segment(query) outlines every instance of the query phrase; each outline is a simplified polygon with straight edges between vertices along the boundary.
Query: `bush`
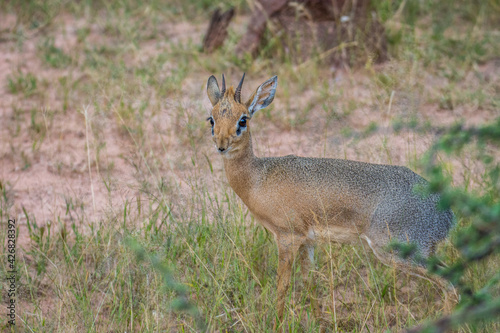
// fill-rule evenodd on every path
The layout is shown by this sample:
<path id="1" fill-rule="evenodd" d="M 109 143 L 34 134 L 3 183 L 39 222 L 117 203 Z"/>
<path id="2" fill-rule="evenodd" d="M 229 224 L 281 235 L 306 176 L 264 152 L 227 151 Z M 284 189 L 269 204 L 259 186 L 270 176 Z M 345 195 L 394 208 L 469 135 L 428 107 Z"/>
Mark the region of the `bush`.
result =
<path id="1" fill-rule="evenodd" d="M 428 260 L 428 265 L 429 270 L 445 278 L 456 286 L 461 295 L 461 301 L 453 313 L 437 320 L 412 329 L 407 332 L 445 332 L 465 324 L 472 328 L 497 318 L 500 314 L 500 299 L 499 292 L 500 272 L 484 278 L 484 283 L 479 288 L 469 285 L 465 279 L 466 273 L 474 265 L 480 263 L 487 263 L 488 258 L 500 253 L 500 166 L 498 153 L 500 146 L 500 117 L 491 123 L 482 126 L 472 127 L 466 127 L 462 124 L 455 125 L 441 133 L 440 137 L 428 152 L 425 159 L 426 167 L 426 172 L 429 176 L 429 183 L 428 191 L 441 194 L 440 207 L 444 209 L 452 208 L 457 215 L 464 221 L 468 221 L 469 225 L 461 228 L 456 232 L 453 243 L 459 252 L 459 257 L 451 267 L 441 267 L 435 257 Z M 483 176 L 483 188 L 480 193 L 464 188 L 451 187 L 451 179 L 447 176 L 443 164 L 438 163 L 438 152 L 445 152 L 448 156 L 460 154 L 467 147 L 472 148 L 475 156 L 485 170 Z"/>

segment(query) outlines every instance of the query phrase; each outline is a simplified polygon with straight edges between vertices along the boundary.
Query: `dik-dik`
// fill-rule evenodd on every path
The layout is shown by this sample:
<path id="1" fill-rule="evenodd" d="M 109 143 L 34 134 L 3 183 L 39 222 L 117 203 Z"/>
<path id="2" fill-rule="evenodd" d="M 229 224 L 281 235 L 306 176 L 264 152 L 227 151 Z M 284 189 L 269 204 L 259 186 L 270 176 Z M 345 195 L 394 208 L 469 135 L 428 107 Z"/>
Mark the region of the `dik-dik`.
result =
<path id="1" fill-rule="evenodd" d="M 232 86 L 226 89 L 224 75 L 221 90 L 214 75 L 208 79 L 207 93 L 213 107 L 209 120 L 212 128 L 212 137 L 218 151 L 223 158 L 226 175 L 230 185 L 258 221 L 275 236 L 279 252 L 277 300 L 277 314 L 280 321 L 283 317 L 285 297 L 290 283 L 292 266 L 295 256 L 300 253 L 302 269 L 307 269 L 313 258 L 313 245 L 317 242 L 355 242 L 364 241 L 384 264 L 393 265 L 404 271 L 433 281 L 443 288 L 447 287 L 444 279 L 428 275 L 422 261 L 414 257 L 402 259 L 388 251 L 387 246 L 393 240 L 415 244 L 419 259 L 425 258 L 434 253 L 437 243 L 445 238 L 452 225 L 454 217 L 451 210 L 440 211 L 436 206 L 440 195 L 434 194 L 425 197 L 415 192 L 415 186 L 428 184 L 425 180 L 406 167 L 374 164 L 341 159 L 290 156 L 257 158 L 253 153 L 250 126 L 251 120 L 257 111 L 268 106 L 274 99 L 277 86 L 277 75 L 271 78 L 258 87 L 246 102 L 242 102 L 241 93 L 244 75 L 235 91 Z"/>

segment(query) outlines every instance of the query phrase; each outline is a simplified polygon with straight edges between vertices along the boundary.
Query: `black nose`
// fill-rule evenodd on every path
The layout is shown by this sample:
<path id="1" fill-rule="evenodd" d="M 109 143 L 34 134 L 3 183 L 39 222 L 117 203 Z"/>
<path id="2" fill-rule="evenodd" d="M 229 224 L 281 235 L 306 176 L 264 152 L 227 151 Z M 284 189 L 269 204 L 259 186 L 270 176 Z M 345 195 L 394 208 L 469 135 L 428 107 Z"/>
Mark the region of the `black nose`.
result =
<path id="1" fill-rule="evenodd" d="M 220 147 L 218 148 L 219 152 L 224 152 L 225 150 L 225 148 Z"/>

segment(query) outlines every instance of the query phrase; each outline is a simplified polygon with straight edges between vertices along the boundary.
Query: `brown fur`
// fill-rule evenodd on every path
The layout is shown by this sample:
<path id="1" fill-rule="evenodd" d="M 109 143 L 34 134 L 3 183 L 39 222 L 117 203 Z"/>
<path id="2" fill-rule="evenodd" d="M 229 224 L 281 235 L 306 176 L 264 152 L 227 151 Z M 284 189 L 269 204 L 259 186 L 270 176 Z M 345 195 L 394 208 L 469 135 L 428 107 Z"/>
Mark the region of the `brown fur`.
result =
<path id="1" fill-rule="evenodd" d="M 444 289 L 448 286 L 445 280 L 428 274 L 422 265 L 417 265 L 410 259 L 404 260 L 386 251 L 385 247 L 391 239 L 415 242 L 424 258 L 432 253 L 436 243 L 445 237 L 451 225 L 453 215 L 451 211 L 439 212 L 434 205 L 440 198 L 434 195 L 424 200 L 413 193 L 413 185 L 426 183 L 424 179 L 404 167 L 372 164 L 345 160 L 288 156 L 272 158 L 258 158 L 253 153 L 250 129 L 250 119 L 258 108 L 250 110 L 252 102 L 263 103 L 267 106 L 273 99 L 277 83 L 276 77 L 261 85 L 245 104 L 234 101 L 234 88 L 229 87 L 223 96 L 217 97 L 218 91 L 211 76 L 207 90 L 213 105 L 212 116 L 214 122 L 213 139 L 223 158 L 226 175 L 230 185 L 259 222 L 275 236 L 279 252 L 277 302 L 278 321 L 283 319 L 285 297 L 289 287 L 294 258 L 299 252 L 303 269 L 308 266 L 306 254 L 317 241 L 355 242 L 365 241 L 383 263 L 435 282 Z M 243 114 L 248 117 L 246 130 L 237 135 L 238 124 Z"/>

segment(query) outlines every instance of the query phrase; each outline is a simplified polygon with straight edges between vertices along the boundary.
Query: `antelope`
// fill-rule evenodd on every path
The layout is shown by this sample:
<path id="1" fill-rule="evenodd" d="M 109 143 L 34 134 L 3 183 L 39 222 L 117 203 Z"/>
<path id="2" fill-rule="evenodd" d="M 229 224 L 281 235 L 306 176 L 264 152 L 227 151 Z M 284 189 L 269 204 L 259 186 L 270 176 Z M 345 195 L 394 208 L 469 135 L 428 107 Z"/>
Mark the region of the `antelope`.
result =
<path id="1" fill-rule="evenodd" d="M 240 99 L 245 73 L 235 91 L 232 85 L 226 89 L 225 79 L 223 74 L 221 90 L 213 74 L 207 81 L 207 94 L 213 107 L 209 119 L 212 137 L 218 152 L 222 156 L 226 175 L 231 187 L 258 221 L 274 235 L 278 249 L 277 319 L 282 322 L 286 295 L 290 284 L 292 267 L 295 257 L 299 255 L 302 269 L 307 271 L 314 262 L 314 244 L 318 242 L 366 243 L 381 262 L 435 283 L 445 290 L 449 284 L 444 279 L 427 273 L 423 260 L 434 253 L 437 244 L 446 237 L 455 220 L 451 210 L 439 210 L 436 205 L 440 199 L 439 194 L 421 195 L 414 191 L 415 186 L 425 186 L 427 181 L 406 167 L 368 163 L 342 159 L 289 156 L 257 158 L 253 153 L 250 126 L 251 120 L 257 111 L 266 107 L 273 101 L 277 87 L 277 76 L 273 76 L 258 87 L 245 103 Z M 394 241 L 415 244 L 417 252 L 405 260 L 388 249 L 389 242 Z"/>

